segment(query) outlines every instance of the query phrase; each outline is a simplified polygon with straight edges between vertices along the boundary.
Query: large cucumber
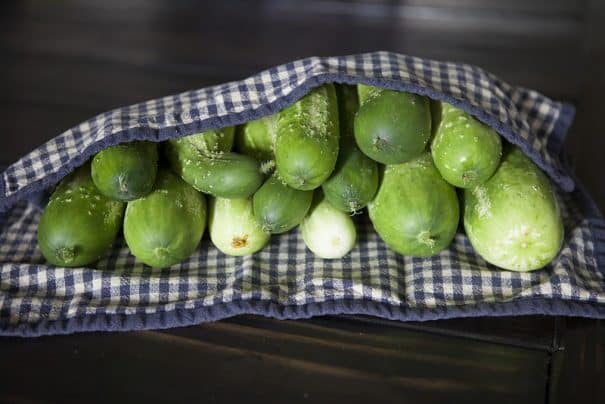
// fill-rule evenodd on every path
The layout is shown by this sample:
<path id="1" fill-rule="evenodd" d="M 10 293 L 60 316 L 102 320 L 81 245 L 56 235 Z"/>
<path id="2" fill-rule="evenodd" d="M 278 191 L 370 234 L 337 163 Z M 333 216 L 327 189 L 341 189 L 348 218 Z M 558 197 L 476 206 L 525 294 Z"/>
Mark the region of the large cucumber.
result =
<path id="1" fill-rule="evenodd" d="M 385 164 L 399 164 L 410 160 L 420 155 L 426 147 L 431 135 L 431 118 L 429 101 L 426 97 L 410 93 L 381 89 L 370 89 L 359 92 L 363 96 L 359 110 L 355 116 L 354 127 L 355 137 L 360 150 L 375 161 Z"/>
<path id="2" fill-rule="evenodd" d="M 357 235 L 356 229 L 353 221 L 350 215 L 335 208 L 324 197 L 321 191 L 317 189 L 312 206 L 300 226 L 301 234 L 305 244 L 316 256 L 326 259 L 335 259 L 340 258 L 347 254 L 354 248 Z"/>
<path id="3" fill-rule="evenodd" d="M 242 199 L 210 198 L 209 221 L 209 231 L 211 240 L 216 247 L 222 252 L 228 255 L 238 256 L 249 255 L 261 250 L 268 242 L 270 238 L 270 233 L 264 231 L 261 226 L 255 219 L 251 199 Z"/>
<path id="4" fill-rule="evenodd" d="M 484 182 L 492 176 L 499 164 L 502 151 L 500 136 L 494 130 L 473 118 L 462 110 L 442 102 L 441 113 L 441 119 L 431 144 L 431 150 L 434 162 L 442 177 L 452 185 L 462 188 L 471 188 Z"/>
<path id="5" fill-rule="evenodd" d="M 278 114 L 273 114 L 262 118 L 248 122 L 238 127 L 235 138 L 236 147 L 238 152 L 251 156 L 260 161 L 274 160 L 274 155 L 273 151 L 276 135 Z"/>
<path id="6" fill-rule="evenodd" d="M 257 190 L 253 197 L 253 209 L 256 220 L 261 226 L 264 231 L 276 234 L 282 233 L 290 230 L 299 224 L 302 220 L 310 207 L 313 197 L 313 191 L 308 191 L 298 190 L 290 187 L 286 184 L 275 174 L 266 180 L 264 184 Z"/>
<path id="7" fill-rule="evenodd" d="M 551 262 L 559 252 L 563 239 L 563 224 L 556 197 L 548 179 L 520 149 L 512 147 L 504 153 L 501 163 L 495 174 L 486 182 L 471 189 L 464 189 L 464 229 L 476 252 L 487 261 L 501 268 L 516 271 L 528 271 L 541 268 Z"/>
<path id="8" fill-rule="evenodd" d="M 333 173 L 321 186 L 327 200 L 336 208 L 345 212 L 354 212 L 364 208 L 374 196 L 378 187 L 378 168 L 377 163 L 368 157 L 359 150 L 356 144 L 353 132 L 354 117 L 359 105 L 355 87 L 337 84 L 336 88 L 339 105 L 340 140 L 339 156 Z"/>
<path id="9" fill-rule="evenodd" d="M 183 137 L 182 140 L 201 152 L 206 155 L 213 155 L 220 154 L 231 151 L 234 143 L 234 137 L 235 127 L 232 126 L 219 129 L 211 130 Z"/>
<path id="10" fill-rule="evenodd" d="M 161 169 L 158 173 L 153 191 L 145 197 L 129 202 L 127 206 L 124 222 L 124 235 L 128 246 L 133 255 L 149 266 L 162 268 L 171 266 L 189 257 L 195 250 L 199 244 L 205 228 L 207 219 L 206 202 L 204 196 L 179 178 L 167 170 Z"/>
<path id="11" fill-rule="evenodd" d="M 407 163 L 386 166 L 381 184 L 375 198 L 368 206 L 369 215 L 375 229 L 384 242 L 392 249 L 399 253 L 412 256 L 429 256 L 437 253 L 448 246 L 455 235 L 459 221 L 459 208 L 457 195 L 453 187 L 443 180 L 433 163 L 429 153 L 424 153 L 419 157 Z"/>
<path id="12" fill-rule="evenodd" d="M 108 197 L 118 200 L 127 201 L 139 198 L 150 192 L 154 183 L 157 170 L 158 158 L 157 144 L 153 142 L 139 141 L 116 145 L 103 150 L 95 155 L 92 161 L 91 168 L 92 179 L 101 193 Z"/>
<path id="13" fill-rule="evenodd" d="M 337 160 L 339 143 L 338 112 L 337 101 L 333 84 L 326 84 L 314 89 L 299 100 L 279 113 L 275 146 L 276 169 L 282 179 L 291 187 L 302 190 L 311 190 L 320 186 L 330 175 L 334 169 Z"/>
<path id="14" fill-rule="evenodd" d="M 53 265 L 69 267 L 75 267 L 89 264 L 97 260 L 110 249 L 121 227 L 125 204 L 111 199 L 101 194 L 94 184 L 90 174 L 90 165 L 86 164 L 78 169 L 62 180 L 51 196 L 48 204 L 44 210 L 38 226 L 38 243 L 42 253 L 49 263 Z"/>
<path id="15" fill-rule="evenodd" d="M 205 154 L 189 142 L 184 139 L 172 139 L 164 143 L 165 153 L 174 171 L 184 180 L 199 191 L 215 196 L 229 198 L 248 198 L 259 188 L 263 180 L 263 176 L 261 172 L 260 163 L 251 157 L 231 152 L 222 153 L 211 156 Z"/>

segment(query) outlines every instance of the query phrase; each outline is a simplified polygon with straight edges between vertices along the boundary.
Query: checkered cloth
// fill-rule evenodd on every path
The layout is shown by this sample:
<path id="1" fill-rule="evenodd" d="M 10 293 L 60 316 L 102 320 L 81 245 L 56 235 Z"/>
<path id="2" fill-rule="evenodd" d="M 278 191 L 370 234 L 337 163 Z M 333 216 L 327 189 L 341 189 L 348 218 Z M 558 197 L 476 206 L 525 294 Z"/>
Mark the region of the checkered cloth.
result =
<path id="1" fill-rule="evenodd" d="M 574 182 L 560 156 L 562 142 L 573 115 L 573 107 L 550 100 L 534 91 L 511 86 L 477 67 L 422 59 L 384 52 L 349 56 L 305 59 L 270 69 L 247 79 L 158 99 L 104 113 L 65 132 L 8 167 L 0 184 L 0 207 L 4 212 L 0 225 L 0 334 L 25 336 L 92 330 L 120 330 L 170 327 L 197 323 L 244 313 L 254 313 L 283 318 L 299 318 L 322 314 L 359 313 L 403 320 L 423 320 L 449 317 L 541 313 L 605 318 L 605 224 L 597 209 L 581 189 L 574 190 Z M 450 248 L 431 258 L 411 258 L 391 252 L 375 234 L 365 215 L 356 218 L 359 237 L 355 250 L 340 260 L 320 260 L 307 250 L 297 230 L 273 238 L 263 251 L 248 257 L 228 257 L 216 250 L 207 239 L 190 259 L 169 269 L 153 270 L 134 259 L 120 238 L 112 251 L 92 268 L 59 268 L 46 265 L 36 244 L 36 229 L 42 209 L 34 197 L 106 146 L 137 139 L 160 141 L 218 127 L 234 125 L 281 110 L 317 85 L 330 81 L 369 84 L 427 95 L 457 105 L 498 131 L 506 139 L 519 146 L 547 173 L 556 185 L 566 229 L 564 245 L 556 260 L 544 269 L 526 274 L 497 270 L 475 254 L 464 234 L 458 234 Z"/>

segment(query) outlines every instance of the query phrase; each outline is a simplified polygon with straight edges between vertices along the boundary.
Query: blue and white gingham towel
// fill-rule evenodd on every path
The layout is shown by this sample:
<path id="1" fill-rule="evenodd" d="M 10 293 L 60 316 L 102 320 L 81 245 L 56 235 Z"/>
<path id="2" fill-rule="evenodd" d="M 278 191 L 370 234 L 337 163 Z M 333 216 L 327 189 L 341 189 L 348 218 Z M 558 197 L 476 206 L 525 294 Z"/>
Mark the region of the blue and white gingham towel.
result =
<path id="1" fill-rule="evenodd" d="M 434 61 L 384 52 L 348 56 L 304 59 L 267 70 L 247 79 L 180 94 L 106 112 L 56 137 L 8 167 L 0 179 L 0 291 L 0 334 L 29 336 L 90 330 L 123 330 L 171 327 L 218 319 L 242 313 L 252 313 L 283 318 L 299 318 L 322 314 L 357 313 L 403 320 L 423 320 L 464 316 L 544 314 L 605 318 L 605 222 L 590 199 L 575 182 L 560 157 L 562 141 L 573 117 L 573 107 L 551 100 L 534 91 L 509 85 L 481 69 L 467 65 Z M 531 157 L 555 182 L 567 233 L 561 253 L 550 266 L 530 274 L 497 270 L 475 254 L 464 234 L 458 234 L 449 249 L 427 259 L 405 257 L 389 250 L 379 239 L 365 216 L 358 218 L 359 239 L 355 249 L 341 260 L 320 260 L 306 249 L 297 230 L 273 238 L 265 249 L 251 257 L 227 257 L 214 248 L 206 238 L 191 259 L 164 270 L 153 270 L 134 259 L 120 239 L 113 250 L 92 268 L 63 269 L 46 265 L 36 244 L 36 228 L 42 210 L 36 196 L 100 150 L 114 144 L 139 139 L 158 141 L 249 121 L 282 109 L 321 83 L 329 82 L 364 83 L 422 94 L 457 105 L 489 125 Z"/>

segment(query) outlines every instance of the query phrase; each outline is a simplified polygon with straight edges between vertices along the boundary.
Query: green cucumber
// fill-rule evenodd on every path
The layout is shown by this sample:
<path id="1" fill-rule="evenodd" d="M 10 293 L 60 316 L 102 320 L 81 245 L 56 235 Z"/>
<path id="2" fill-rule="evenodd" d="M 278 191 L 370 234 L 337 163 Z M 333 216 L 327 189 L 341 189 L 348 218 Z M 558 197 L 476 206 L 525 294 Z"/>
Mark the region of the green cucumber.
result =
<path id="1" fill-rule="evenodd" d="M 301 234 L 305 245 L 317 256 L 324 259 L 338 259 L 349 253 L 354 248 L 357 235 L 355 225 L 350 215 L 333 207 L 328 200 L 324 198 L 322 193 L 319 189 L 316 193 L 312 206 L 300 226 Z"/>
<path id="2" fill-rule="evenodd" d="M 95 155 L 91 164 L 91 172 L 92 178 L 99 191 L 108 197 L 122 201 L 128 201 L 142 197 L 150 192 L 154 183 L 157 170 L 158 158 L 157 144 L 153 142 L 141 141 L 115 145 L 103 150 Z"/>
<path id="3" fill-rule="evenodd" d="M 217 197 L 234 198 L 248 198 L 259 188 L 263 181 L 260 163 L 251 157 L 231 152 L 227 152 L 209 156 L 184 139 L 172 139 L 164 143 L 165 153 L 174 172 L 197 190 Z"/>
<path id="4" fill-rule="evenodd" d="M 354 117 L 358 107 L 358 102 L 355 87 L 339 85 L 336 88 L 339 102 L 340 136 L 339 156 L 333 173 L 321 186 L 327 200 L 336 208 L 345 212 L 355 212 L 363 208 L 373 199 L 378 187 L 378 164 L 359 150 L 356 144 L 353 132 Z"/>
<path id="5" fill-rule="evenodd" d="M 446 103 L 442 103 L 442 117 L 431 144 L 431 150 L 434 162 L 442 177 L 451 184 L 460 188 L 471 188 L 483 183 L 493 175 L 499 165 L 502 152 L 501 140 L 499 135 L 491 128 L 476 120 L 465 112 Z"/>
<path id="6" fill-rule="evenodd" d="M 298 225 L 302 220 L 306 214 L 311 204 L 313 197 L 313 191 L 308 191 L 298 190 L 290 187 L 286 184 L 274 174 L 266 180 L 264 184 L 257 190 L 253 197 L 253 210 L 255 219 L 261 226 L 264 231 L 276 234 L 283 233 L 290 230 Z"/>
<path id="7" fill-rule="evenodd" d="M 195 250 L 199 244 L 205 229 L 207 217 L 206 204 L 204 196 L 168 170 L 160 169 L 152 192 L 146 196 L 128 203 L 124 221 L 124 234 L 127 245 L 134 256 L 144 263 L 152 267 L 163 268 L 171 266 L 189 257 Z"/>
<path id="8" fill-rule="evenodd" d="M 209 206 L 209 231 L 211 240 L 218 249 L 225 254 L 235 256 L 242 256 L 252 254 L 262 249 L 268 242 L 270 238 L 270 233 L 264 231 L 261 226 L 256 220 L 254 216 L 252 203 L 251 199 L 241 199 L 211 198 Z"/>
<path id="9" fill-rule="evenodd" d="M 92 181 L 89 163 L 76 170 L 61 181 L 51 196 L 38 225 L 38 244 L 43 255 L 50 264 L 65 267 L 76 267 L 86 265 L 96 261 L 111 248 L 121 227 L 125 204 L 111 199 L 101 194 Z"/>
<path id="10" fill-rule="evenodd" d="M 428 98 L 415 94 L 383 89 L 373 89 L 363 93 L 364 97 L 355 118 L 354 129 L 357 145 L 362 152 L 377 162 L 385 164 L 397 164 L 405 162 L 417 157 L 423 152 L 431 136 L 431 118 L 429 102 Z"/>
<path id="11" fill-rule="evenodd" d="M 476 252 L 487 261 L 501 268 L 516 271 L 530 271 L 544 267 L 556 257 L 562 245 L 564 230 L 557 200 L 549 180 L 521 150 L 513 146 L 506 151 L 496 172 L 488 181 L 471 189 L 464 189 L 464 229 Z"/>
<path id="12" fill-rule="evenodd" d="M 235 138 L 235 144 L 238 152 L 252 157 L 260 161 L 266 161 L 274 159 L 273 149 L 276 136 L 276 130 L 278 115 L 274 114 L 256 120 L 250 121 L 238 127 Z"/>
<path id="13" fill-rule="evenodd" d="M 182 138 L 183 142 L 190 144 L 194 148 L 198 150 L 203 154 L 211 156 L 231 151 L 234 143 L 234 139 L 235 127 L 232 126 L 219 129 L 211 130 L 186 136 Z"/>
<path id="14" fill-rule="evenodd" d="M 385 167 L 382 182 L 375 198 L 368 206 L 369 215 L 376 231 L 385 243 L 392 249 L 401 254 L 422 257 L 430 256 L 437 253 L 449 245 L 455 235 L 459 221 L 459 205 L 455 189 L 442 178 L 433 163 L 429 153 L 423 153 L 421 156 L 409 162 L 397 165 L 389 165 Z"/>
<path id="15" fill-rule="evenodd" d="M 326 84 L 314 89 L 296 102 L 279 113 L 275 146 L 276 169 L 282 179 L 291 187 L 302 190 L 311 190 L 320 186 L 330 175 L 334 169 L 338 154 L 339 140 L 338 117 L 338 109 L 335 91 L 333 84 Z"/>

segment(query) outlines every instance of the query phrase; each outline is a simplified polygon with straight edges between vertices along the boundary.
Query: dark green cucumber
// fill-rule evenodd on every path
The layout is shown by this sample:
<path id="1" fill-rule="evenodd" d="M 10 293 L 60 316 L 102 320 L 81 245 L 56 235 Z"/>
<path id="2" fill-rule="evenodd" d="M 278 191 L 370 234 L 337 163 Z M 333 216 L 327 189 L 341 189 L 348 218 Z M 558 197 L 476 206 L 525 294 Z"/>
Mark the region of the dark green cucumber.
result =
<path id="1" fill-rule="evenodd" d="M 278 234 L 288 231 L 295 227 L 302 221 L 310 207 L 313 197 L 313 191 L 305 191 L 292 188 L 287 185 L 274 174 L 266 180 L 264 184 L 257 190 L 253 197 L 253 210 L 256 221 L 261 225 L 263 231 Z"/>
<path id="2" fill-rule="evenodd" d="M 424 257 L 435 254 L 448 246 L 455 235 L 459 221 L 459 205 L 455 189 L 442 178 L 433 163 L 429 153 L 423 153 L 421 156 L 409 162 L 397 165 L 387 165 L 384 171 L 382 182 L 375 198 L 368 206 L 369 215 L 376 231 L 385 243 L 392 249 L 401 254 Z"/>
<path id="3" fill-rule="evenodd" d="M 331 176 L 322 184 L 322 189 L 327 200 L 336 208 L 345 212 L 355 212 L 363 208 L 373 199 L 378 187 L 378 168 L 377 163 L 368 157 L 359 150 L 356 144 L 353 131 L 354 116 L 358 108 L 358 102 L 355 87 L 343 85 L 338 85 L 336 88 L 339 105 L 340 141 L 339 154 L 335 169 Z"/>
<path id="4" fill-rule="evenodd" d="M 68 267 L 74 267 L 86 265 L 96 261 L 110 249 L 121 227 L 125 204 L 111 199 L 99 192 L 92 180 L 90 173 L 90 165 L 86 164 L 78 169 L 61 181 L 51 196 L 48 204 L 44 210 L 38 226 L 38 243 L 42 253 L 49 263 L 53 265 Z"/>
<path id="5" fill-rule="evenodd" d="M 118 200 L 127 201 L 139 198 L 150 192 L 154 183 L 157 170 L 158 158 L 157 144 L 153 142 L 138 141 L 115 145 L 103 150 L 95 155 L 92 161 L 91 168 L 92 179 L 101 193 L 108 197 Z"/>
<path id="6" fill-rule="evenodd" d="M 174 172 L 197 190 L 214 196 L 226 198 L 248 198 L 259 188 L 263 181 L 263 176 L 259 162 L 253 158 L 245 155 L 229 152 L 208 156 L 183 139 L 172 139 L 164 143 L 166 155 Z"/>
<path id="7" fill-rule="evenodd" d="M 276 134 L 278 114 L 274 114 L 256 120 L 250 121 L 238 127 L 235 138 L 235 143 L 237 151 L 243 154 L 248 155 L 260 161 L 274 160 L 274 155 L 273 151 Z"/>
<path id="8" fill-rule="evenodd" d="M 182 138 L 184 142 L 188 143 L 193 147 L 206 155 L 213 155 L 220 154 L 231 151 L 234 143 L 234 139 L 235 127 L 232 126 L 219 129 L 211 130 L 187 136 Z"/>
<path id="9" fill-rule="evenodd" d="M 417 157 L 423 152 L 431 136 L 431 116 L 428 98 L 415 94 L 382 89 L 377 89 L 361 93 L 365 96 L 355 117 L 354 129 L 357 145 L 362 152 L 377 162 L 385 164 L 397 164 L 405 162 Z"/>
<path id="10" fill-rule="evenodd" d="M 465 112 L 446 103 L 442 103 L 442 117 L 431 144 L 431 151 L 435 165 L 444 179 L 453 185 L 462 188 L 470 188 L 483 183 L 491 177 L 499 165 L 502 152 L 501 140 L 499 135 L 491 128 L 476 120 Z"/>
<path id="11" fill-rule="evenodd" d="M 145 197 L 129 202 L 127 206 L 124 222 L 124 235 L 128 246 L 133 255 L 149 266 L 161 268 L 173 265 L 189 257 L 195 250 L 199 244 L 205 229 L 207 218 L 207 209 L 205 197 L 182 180 L 167 170 L 161 169 L 158 173 L 153 191 Z"/>
<path id="12" fill-rule="evenodd" d="M 339 141 L 338 112 L 337 101 L 333 84 L 326 84 L 314 89 L 302 98 L 279 113 L 275 146 L 275 155 L 276 169 L 282 179 L 291 187 L 302 190 L 311 190 L 320 186 L 331 174 L 334 169 L 338 154 Z"/>

